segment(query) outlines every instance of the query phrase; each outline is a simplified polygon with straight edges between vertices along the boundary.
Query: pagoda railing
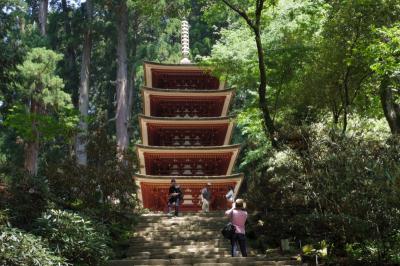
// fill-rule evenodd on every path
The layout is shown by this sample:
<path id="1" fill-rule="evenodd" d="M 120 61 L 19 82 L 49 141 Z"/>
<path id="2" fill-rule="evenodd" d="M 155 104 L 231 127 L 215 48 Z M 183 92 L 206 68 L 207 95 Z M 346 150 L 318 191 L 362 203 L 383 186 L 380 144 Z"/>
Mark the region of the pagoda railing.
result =
<path id="1" fill-rule="evenodd" d="M 187 126 L 161 125 L 156 125 L 148 124 L 149 145 L 158 146 L 218 146 L 224 144 L 225 138 L 227 132 L 228 124 L 220 125 L 210 125 L 210 129 L 205 125 L 201 125 L 203 127 L 186 125 Z"/>
<path id="2" fill-rule="evenodd" d="M 227 172 L 232 154 L 232 152 L 227 152 L 229 153 L 215 154 L 210 153 L 204 154 L 144 154 L 145 159 L 146 171 L 147 175 L 165 175 L 186 176 L 225 175 Z"/>
<path id="3" fill-rule="evenodd" d="M 163 70 L 162 71 L 154 70 L 152 72 L 152 86 L 156 88 L 174 89 L 187 90 L 217 90 L 219 87 L 219 82 L 218 78 L 209 75 L 205 73 L 199 72 L 190 72 L 180 73 Z"/>
<path id="4" fill-rule="evenodd" d="M 196 99 L 189 99 L 185 97 L 170 97 L 160 98 L 152 96 L 150 101 L 151 103 L 151 108 L 150 112 L 152 116 L 161 117 L 215 117 L 220 116 L 225 102 L 225 97 L 216 97 L 212 98 L 208 97 L 203 97 Z"/>
<path id="5" fill-rule="evenodd" d="M 143 206 L 151 210 L 167 210 L 169 184 L 163 184 L 146 182 L 142 182 L 141 186 L 143 198 Z M 185 211 L 197 211 L 201 209 L 200 190 L 205 187 L 206 183 L 185 183 L 180 185 L 184 195 L 184 201 L 181 203 L 180 210 Z M 225 196 L 229 186 L 234 186 L 236 182 L 229 182 L 227 183 L 213 183 L 210 189 L 212 197 L 210 204 L 210 210 L 225 210 L 228 206 Z"/>

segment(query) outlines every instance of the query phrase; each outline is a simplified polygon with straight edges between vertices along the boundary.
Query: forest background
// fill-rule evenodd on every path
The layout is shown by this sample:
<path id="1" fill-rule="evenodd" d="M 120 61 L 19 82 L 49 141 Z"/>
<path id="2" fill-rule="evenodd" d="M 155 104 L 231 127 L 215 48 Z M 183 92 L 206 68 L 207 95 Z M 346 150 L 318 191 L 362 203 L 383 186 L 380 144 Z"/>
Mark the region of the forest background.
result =
<path id="1" fill-rule="evenodd" d="M 215 75 L 226 79 L 236 94 L 231 113 L 238 118 L 233 142 L 243 144 L 237 171 L 245 172 L 246 180 L 241 192 L 252 214 L 248 236 L 262 252 L 279 244 L 280 239 L 290 239 L 295 245 L 310 244 L 308 254 L 324 256 L 327 263 L 336 265 L 344 259 L 355 265 L 400 263 L 400 140 L 400 3 L 394 0 L 268 0 L 179 0 L 175 1 L 105 0 L 89 0 L 85 2 L 36 0 L 0 0 L 0 181 L 1 185 L 0 246 L 0 261 L 10 265 L 20 265 L 36 258 L 49 262 L 96 265 L 110 257 L 119 257 L 139 213 L 132 176 L 136 169 L 135 144 L 140 142 L 138 116 L 141 112 L 141 86 L 143 82 L 142 62 L 180 63 L 180 22 L 186 16 L 191 26 L 191 61 L 213 67 Z M 76 243 L 85 243 L 85 253 Z M 31 254 L 21 259 L 21 253 Z"/>

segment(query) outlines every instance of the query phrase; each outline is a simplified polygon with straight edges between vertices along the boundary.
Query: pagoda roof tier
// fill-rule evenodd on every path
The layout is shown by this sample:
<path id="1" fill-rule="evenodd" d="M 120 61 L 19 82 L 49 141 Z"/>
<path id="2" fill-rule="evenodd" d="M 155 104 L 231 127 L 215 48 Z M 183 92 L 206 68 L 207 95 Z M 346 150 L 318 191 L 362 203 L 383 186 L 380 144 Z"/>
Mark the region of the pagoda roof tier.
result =
<path id="1" fill-rule="evenodd" d="M 216 210 L 222 210 L 227 208 L 227 204 L 225 196 L 229 186 L 234 187 L 234 197 L 236 197 L 244 178 L 244 174 L 239 174 L 220 176 L 159 176 L 135 174 L 134 178 L 136 185 L 141 189 L 138 189 L 138 197 L 144 207 L 152 210 L 161 211 L 165 210 L 167 205 L 168 193 L 172 178 L 175 178 L 178 185 L 180 186 L 184 196 L 183 202 L 179 208 L 183 211 L 196 211 L 200 210 L 200 191 L 207 183 L 211 183 L 210 189 L 212 194 L 211 209 Z"/>
<path id="2" fill-rule="evenodd" d="M 162 146 L 213 146 L 228 145 L 231 139 L 233 126 L 234 126 L 233 117 L 201 118 L 162 118 L 143 116 L 139 116 L 139 122 L 141 131 L 143 145 Z"/>
<path id="3" fill-rule="evenodd" d="M 140 166 L 140 174 L 154 175 L 185 176 L 224 175 L 231 175 L 235 163 L 240 149 L 240 145 L 215 146 L 201 147 L 177 147 L 149 146 L 137 144 L 137 150 Z"/>
<path id="4" fill-rule="evenodd" d="M 143 112 L 146 116 L 167 117 L 211 117 L 226 116 L 234 93 L 231 89 L 217 90 L 210 91 L 180 90 L 163 90 L 147 87 L 143 87 L 142 90 L 143 104 Z"/>
<path id="5" fill-rule="evenodd" d="M 203 90 L 220 90 L 224 88 L 225 82 L 220 80 L 216 77 L 211 75 L 211 69 L 209 68 L 202 67 L 192 64 L 163 64 L 151 62 L 144 62 L 144 68 L 145 86 L 163 89 L 180 89 Z"/>

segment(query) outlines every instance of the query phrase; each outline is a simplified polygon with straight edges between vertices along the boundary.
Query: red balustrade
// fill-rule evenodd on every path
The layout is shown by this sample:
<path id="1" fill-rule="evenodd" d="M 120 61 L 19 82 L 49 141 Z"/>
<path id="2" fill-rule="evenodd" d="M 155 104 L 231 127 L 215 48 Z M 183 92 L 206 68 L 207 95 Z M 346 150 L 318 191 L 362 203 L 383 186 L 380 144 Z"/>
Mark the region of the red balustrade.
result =
<path id="1" fill-rule="evenodd" d="M 188 125 L 158 124 L 148 123 L 147 127 L 148 131 L 149 145 L 156 146 L 215 146 L 224 145 L 225 137 L 227 133 L 228 124 L 195 125 Z"/>
<path id="2" fill-rule="evenodd" d="M 149 153 L 145 152 L 144 154 L 146 169 L 146 174 L 151 175 L 183 176 L 202 176 L 225 175 L 227 174 L 228 169 L 232 154 L 232 152 L 220 153 L 209 153 L 195 154 L 157 153 Z"/>
<path id="3" fill-rule="evenodd" d="M 160 96 L 150 95 L 150 110 L 151 116 L 162 117 L 217 117 L 221 115 L 225 100 L 226 96 L 202 97 L 194 97 L 190 98 L 186 97 L 170 96 Z"/>
<path id="4" fill-rule="evenodd" d="M 169 184 L 165 183 L 159 183 L 141 182 L 141 188 L 143 200 L 143 206 L 153 211 L 167 211 L 167 207 Z M 180 185 L 184 195 L 184 202 L 180 206 L 180 211 L 197 211 L 201 210 L 201 206 L 200 195 L 201 189 L 205 187 L 207 183 L 184 183 Z M 225 183 L 213 183 L 210 188 L 212 196 L 210 206 L 210 210 L 224 210 L 228 208 L 227 202 L 225 197 L 229 186 L 235 186 L 236 182 L 227 182 Z"/>
<path id="5" fill-rule="evenodd" d="M 215 90 L 219 88 L 219 82 L 218 78 L 212 76 L 205 72 L 201 71 L 189 71 L 179 72 L 172 70 L 160 70 L 152 69 L 152 87 L 157 88 L 173 89 L 177 89 L 204 90 Z"/>

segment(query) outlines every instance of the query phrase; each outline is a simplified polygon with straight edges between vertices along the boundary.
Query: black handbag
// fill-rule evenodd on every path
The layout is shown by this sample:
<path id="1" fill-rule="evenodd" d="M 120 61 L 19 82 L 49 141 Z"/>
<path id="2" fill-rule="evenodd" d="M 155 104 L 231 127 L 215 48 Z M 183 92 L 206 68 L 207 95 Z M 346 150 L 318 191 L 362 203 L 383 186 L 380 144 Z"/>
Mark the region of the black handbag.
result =
<path id="1" fill-rule="evenodd" d="M 234 236 L 236 229 L 234 225 L 230 222 L 229 223 L 225 225 L 221 231 L 222 234 L 225 238 L 230 239 Z"/>

